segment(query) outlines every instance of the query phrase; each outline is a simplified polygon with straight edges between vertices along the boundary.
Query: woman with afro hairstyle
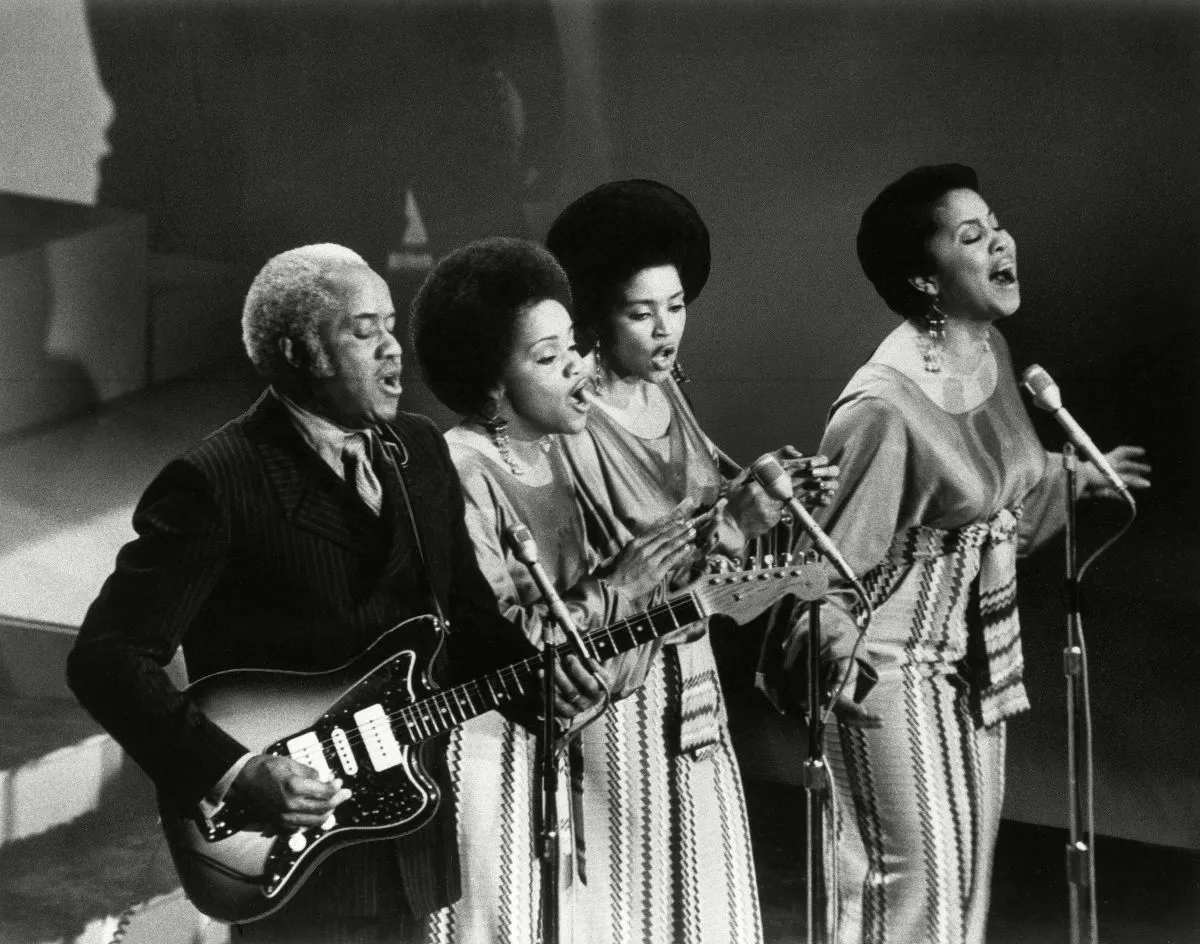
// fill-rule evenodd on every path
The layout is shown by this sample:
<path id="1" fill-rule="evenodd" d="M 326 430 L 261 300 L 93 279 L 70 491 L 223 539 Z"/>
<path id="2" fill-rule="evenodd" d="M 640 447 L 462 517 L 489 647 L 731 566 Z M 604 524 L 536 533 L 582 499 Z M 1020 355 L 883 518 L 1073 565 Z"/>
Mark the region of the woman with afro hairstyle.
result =
<path id="1" fill-rule="evenodd" d="M 834 402 L 820 449 L 841 467 L 843 488 L 818 518 L 866 587 L 875 613 L 865 640 L 858 641 L 853 611 L 838 604 L 825 607 L 822 656 L 843 693 L 834 704 L 839 723 L 827 746 L 837 794 L 836 842 L 840 944 L 979 944 L 984 941 L 993 855 L 1004 794 L 1006 720 L 1028 709 L 1016 607 L 1016 561 L 1061 528 L 1065 518 L 1063 463 L 1042 448 L 1021 400 L 1006 344 L 995 323 L 1016 313 L 1020 300 L 1015 241 L 982 197 L 975 172 L 961 164 L 916 167 L 885 188 L 863 213 L 856 246 L 862 268 L 888 307 L 902 318 Z M 792 678 L 803 678 L 806 618 L 768 640 L 763 655 L 765 686 L 778 704 L 794 697 Z M 1135 488 L 1148 486 L 1138 449 L 1122 446 L 1109 455 L 1113 465 Z M 1084 496 L 1106 494 L 1103 476 L 1087 465 L 1080 470 Z M 868 693 L 854 682 L 864 671 L 876 680 Z"/>
<path id="2" fill-rule="evenodd" d="M 690 304 L 700 293 L 710 272 L 709 232 L 692 203 L 671 188 L 650 180 L 624 180 L 601 185 L 563 209 L 548 232 L 547 245 L 570 276 L 577 333 L 597 352 L 595 402 L 585 434 L 564 443 L 588 507 L 608 509 L 617 526 L 592 531 L 614 546 L 630 534 L 639 534 L 682 501 L 715 512 L 716 527 L 706 546 L 709 561 L 722 557 L 741 563 L 748 542 L 777 523 L 783 508 L 744 473 L 728 481 L 718 464 L 718 451 L 707 438 L 677 386 L 674 370 Z M 634 895 L 612 904 L 610 941 L 747 942 L 761 940 L 760 913 L 739 769 L 730 742 L 722 693 L 709 639 L 666 648 L 653 662 L 644 685 L 628 699 L 627 725 L 613 732 L 614 755 L 629 773 L 626 792 L 612 808 L 614 823 L 629 820 L 621 835 L 625 844 L 613 885 L 633 887 Z M 827 466 L 816 473 L 787 446 L 777 455 L 819 502 L 837 471 Z"/>
<path id="3" fill-rule="evenodd" d="M 605 561 L 592 551 L 561 442 L 583 431 L 590 405 L 580 392 L 590 380 L 590 362 L 577 350 L 569 310 L 571 293 L 564 273 L 545 248 L 518 239 L 494 238 L 472 243 L 450 254 L 435 267 L 413 302 L 412 342 L 425 379 L 439 400 L 463 419 L 445 435 L 465 492 L 467 529 L 502 612 L 540 646 L 549 610 L 526 566 L 515 558 L 504 535 L 514 525 L 526 525 L 537 543 L 541 562 L 583 634 L 636 614 L 664 598 L 664 578 L 697 555 L 695 528 L 681 515 L 671 516 Z M 453 737 L 448 756 L 458 798 L 463 887 L 462 900 L 432 917 L 431 939 L 442 944 L 528 944 L 539 939 L 540 872 L 536 845 L 535 810 L 539 803 L 535 735 L 494 712 L 466 723 Z M 603 940 L 609 897 L 635 897 L 634 887 L 613 888 L 608 876 L 622 874 L 626 843 L 604 830 L 627 831 L 624 806 L 614 815 L 612 808 L 634 771 L 613 761 L 611 741 L 636 720 L 623 697 L 640 683 L 655 646 L 612 659 L 603 666 L 612 683 L 614 705 L 582 735 L 582 756 L 571 759 L 576 802 L 559 804 L 573 813 L 559 833 L 561 942 Z M 659 863 L 638 862 L 638 881 Z"/>

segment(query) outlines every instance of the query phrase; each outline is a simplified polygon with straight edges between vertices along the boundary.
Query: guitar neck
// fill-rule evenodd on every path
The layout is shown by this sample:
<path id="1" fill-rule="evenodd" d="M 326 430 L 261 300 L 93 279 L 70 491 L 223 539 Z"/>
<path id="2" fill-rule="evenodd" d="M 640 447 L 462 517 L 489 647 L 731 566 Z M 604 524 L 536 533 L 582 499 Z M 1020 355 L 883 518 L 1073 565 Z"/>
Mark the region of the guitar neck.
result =
<path id="1" fill-rule="evenodd" d="M 417 742 L 445 732 L 474 717 L 500 707 L 540 689 L 537 673 L 543 661 L 540 654 L 508 666 L 477 679 L 441 690 L 400 711 L 395 719 Z M 638 647 L 704 618 L 705 614 L 694 594 L 687 591 L 633 618 L 620 621 L 587 634 L 584 638 L 601 661 Z M 560 658 L 571 652 L 565 643 L 556 647 Z"/>

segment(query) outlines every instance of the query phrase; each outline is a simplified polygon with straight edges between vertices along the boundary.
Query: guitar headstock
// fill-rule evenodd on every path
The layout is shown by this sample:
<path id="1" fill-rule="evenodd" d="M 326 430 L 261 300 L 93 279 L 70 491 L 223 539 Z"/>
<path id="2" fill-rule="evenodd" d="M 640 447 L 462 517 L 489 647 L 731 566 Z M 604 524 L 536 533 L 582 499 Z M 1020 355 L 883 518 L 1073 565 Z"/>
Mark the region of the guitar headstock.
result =
<path id="1" fill-rule="evenodd" d="M 743 624 L 758 615 L 778 600 L 790 593 L 805 601 L 820 599 L 828 591 L 829 581 L 825 567 L 822 563 L 798 563 L 787 566 L 730 571 L 707 575 L 689 585 L 688 590 L 697 598 L 708 613 L 726 615 Z"/>

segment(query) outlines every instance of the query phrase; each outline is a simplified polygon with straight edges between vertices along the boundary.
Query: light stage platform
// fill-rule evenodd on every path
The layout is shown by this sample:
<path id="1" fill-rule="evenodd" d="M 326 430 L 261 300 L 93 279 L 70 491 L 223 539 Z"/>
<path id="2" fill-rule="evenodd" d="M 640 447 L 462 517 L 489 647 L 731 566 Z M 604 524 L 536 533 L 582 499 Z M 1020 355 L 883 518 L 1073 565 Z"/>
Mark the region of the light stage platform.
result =
<path id="1" fill-rule="evenodd" d="M 64 684 L 65 659 L 86 610 L 112 568 L 117 550 L 133 536 L 131 517 L 138 498 L 156 473 L 173 457 L 250 405 L 262 384 L 242 376 L 212 375 L 173 382 L 127 396 L 83 416 L 0 439 L 0 715 L 5 733 L 0 758 L 0 920 L 0 942 L 19 944 L 108 944 L 121 924 L 126 940 L 164 944 L 223 944 L 229 932 L 198 914 L 179 892 L 156 827 L 153 797 L 147 780 L 77 705 Z"/>

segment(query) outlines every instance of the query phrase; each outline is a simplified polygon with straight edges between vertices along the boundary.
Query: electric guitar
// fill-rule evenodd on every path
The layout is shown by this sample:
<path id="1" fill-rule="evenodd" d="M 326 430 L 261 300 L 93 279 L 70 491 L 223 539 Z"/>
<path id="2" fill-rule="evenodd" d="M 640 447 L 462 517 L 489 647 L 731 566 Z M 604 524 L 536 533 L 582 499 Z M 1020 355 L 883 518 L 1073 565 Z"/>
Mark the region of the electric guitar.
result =
<path id="1" fill-rule="evenodd" d="M 437 689 L 426 672 L 442 641 L 438 620 L 429 615 L 411 618 L 386 631 L 362 654 L 339 669 L 318 673 L 263 670 L 228 670 L 197 680 L 186 691 L 207 716 L 251 751 L 293 757 L 329 778 L 339 777 L 352 793 L 320 827 L 282 831 L 267 827 L 232 801 L 207 818 L 194 805 L 185 810 L 160 795 L 163 828 L 183 889 L 199 910 L 222 921 L 247 922 L 266 916 L 283 906 L 324 858 L 349 844 L 404 835 L 418 830 L 433 817 L 440 799 L 439 789 L 422 764 L 421 749 L 426 741 L 486 712 L 542 689 L 536 675 L 543 659 L 537 655 L 454 687 Z M 708 575 L 643 614 L 594 631 L 584 637 L 601 660 L 609 659 L 718 612 L 745 623 L 787 593 L 815 600 L 828 586 L 821 566 L 808 564 Z"/>

